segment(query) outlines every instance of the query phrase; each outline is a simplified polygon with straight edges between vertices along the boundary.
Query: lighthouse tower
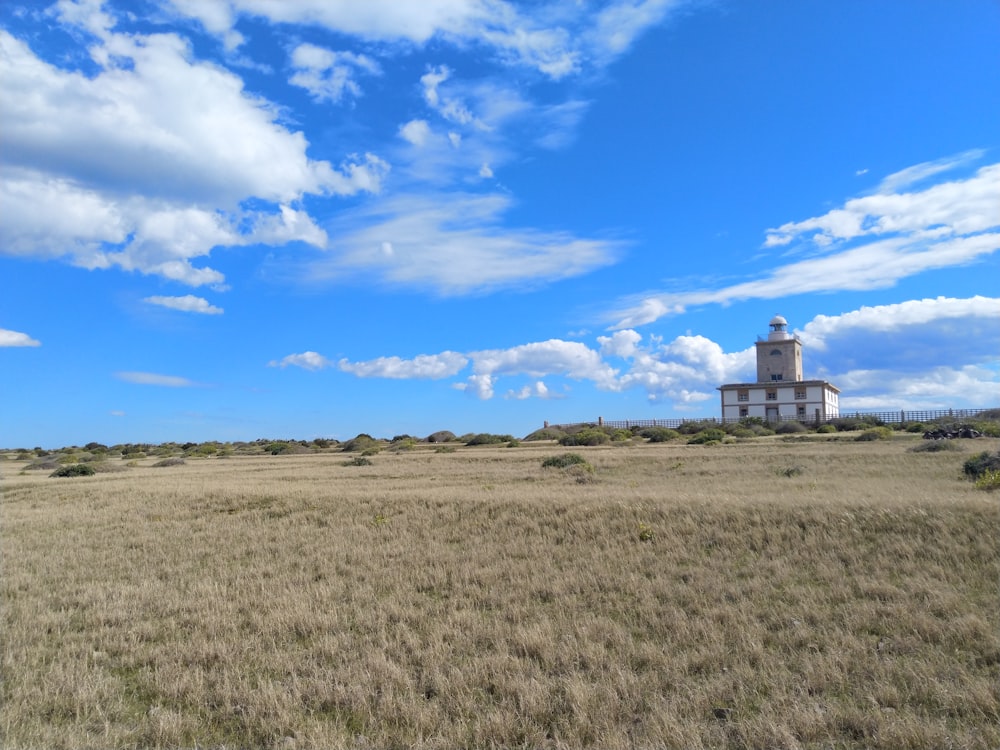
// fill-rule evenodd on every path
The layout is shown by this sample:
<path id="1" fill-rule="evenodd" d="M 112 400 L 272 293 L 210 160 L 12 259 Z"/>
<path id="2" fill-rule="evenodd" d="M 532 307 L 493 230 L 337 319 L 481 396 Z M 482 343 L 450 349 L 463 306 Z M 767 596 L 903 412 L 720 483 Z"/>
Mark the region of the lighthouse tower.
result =
<path id="1" fill-rule="evenodd" d="M 776 315 L 769 321 L 769 331 L 766 337 L 759 336 L 756 343 L 757 367 L 756 383 L 731 383 L 720 386 L 723 422 L 750 418 L 761 418 L 772 424 L 787 420 L 809 421 L 818 424 L 839 415 L 839 389 L 824 380 L 804 380 L 803 373 L 802 342 L 788 330 L 788 323 L 784 317 Z"/>
<path id="2" fill-rule="evenodd" d="M 757 357 L 757 382 L 794 381 L 803 381 L 802 354 L 802 342 L 787 330 L 787 319 L 777 314 L 769 321 L 769 332 L 766 339 L 760 338 L 756 341 Z"/>

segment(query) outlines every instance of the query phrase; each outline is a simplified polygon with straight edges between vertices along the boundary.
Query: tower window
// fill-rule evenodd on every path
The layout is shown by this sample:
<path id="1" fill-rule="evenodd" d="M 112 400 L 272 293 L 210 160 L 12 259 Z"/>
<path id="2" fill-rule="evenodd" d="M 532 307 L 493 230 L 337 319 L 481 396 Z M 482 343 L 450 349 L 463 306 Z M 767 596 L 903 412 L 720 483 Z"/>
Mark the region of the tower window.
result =
<path id="1" fill-rule="evenodd" d="M 774 381 L 779 381 L 783 380 L 783 375 L 779 373 L 775 374 L 771 374 L 771 380 Z"/>

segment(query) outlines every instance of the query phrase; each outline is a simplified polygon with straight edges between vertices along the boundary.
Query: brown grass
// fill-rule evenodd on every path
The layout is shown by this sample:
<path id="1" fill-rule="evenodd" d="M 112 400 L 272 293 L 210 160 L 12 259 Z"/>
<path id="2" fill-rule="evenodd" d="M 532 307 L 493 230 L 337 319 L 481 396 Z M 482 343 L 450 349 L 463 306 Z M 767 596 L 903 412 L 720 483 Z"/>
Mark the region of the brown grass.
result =
<path id="1" fill-rule="evenodd" d="M 961 478 L 962 453 L 910 453 L 915 437 L 872 443 L 767 439 L 731 445 L 574 448 L 596 468 L 592 475 L 541 467 L 543 458 L 565 452 L 562 447 L 466 448 L 443 455 L 430 448 L 376 456 L 371 466 L 344 466 L 340 454 L 187 460 L 186 465 L 154 468 L 151 458 L 126 471 L 67 480 L 21 471 L 27 463 L 2 459 L 2 741 L 4 748 L 403 748 L 507 747 L 598 748 L 995 748 L 1000 746 L 999 501 Z"/>

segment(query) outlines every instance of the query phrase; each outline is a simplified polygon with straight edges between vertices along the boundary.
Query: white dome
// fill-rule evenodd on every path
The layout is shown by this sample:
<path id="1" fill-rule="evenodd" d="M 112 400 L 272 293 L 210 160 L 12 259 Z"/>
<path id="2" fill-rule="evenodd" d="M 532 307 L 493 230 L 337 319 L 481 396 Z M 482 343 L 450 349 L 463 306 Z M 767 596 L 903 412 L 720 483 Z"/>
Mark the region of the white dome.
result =
<path id="1" fill-rule="evenodd" d="M 772 326 L 783 325 L 787 325 L 787 321 L 784 317 L 780 315 L 776 315 L 770 320 L 769 325 Z"/>

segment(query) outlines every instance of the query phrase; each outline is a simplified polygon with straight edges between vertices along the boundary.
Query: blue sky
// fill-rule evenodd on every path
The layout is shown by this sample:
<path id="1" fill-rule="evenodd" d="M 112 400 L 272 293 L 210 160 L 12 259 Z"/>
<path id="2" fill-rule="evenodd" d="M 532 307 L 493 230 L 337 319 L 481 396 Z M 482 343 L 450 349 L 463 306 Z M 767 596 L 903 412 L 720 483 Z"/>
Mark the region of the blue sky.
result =
<path id="1" fill-rule="evenodd" d="M 842 410 L 1000 406 L 1000 44 L 1000 6 L 991 0 L 880 2 L 593 0 L 518 3 L 501 0 L 347 1 L 206 0 L 11 2 L 0 5 L 0 385 L 5 393 L 0 438 L 4 446 L 332 437 L 484 431 L 523 435 L 549 422 L 712 416 L 719 414 L 718 385 L 754 379 L 753 343 L 775 313 L 783 314 L 804 342 L 804 376 L 829 380 L 842 390 Z"/>

